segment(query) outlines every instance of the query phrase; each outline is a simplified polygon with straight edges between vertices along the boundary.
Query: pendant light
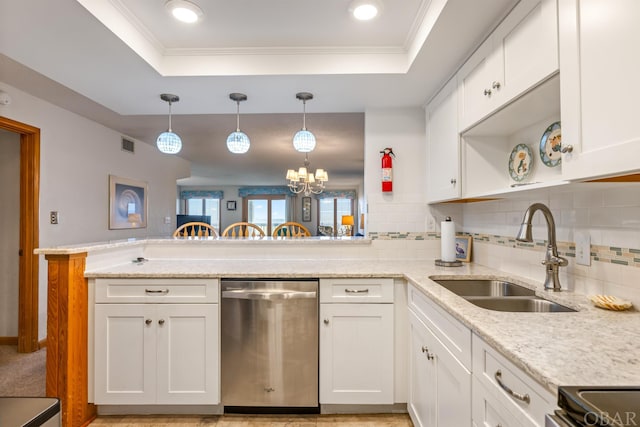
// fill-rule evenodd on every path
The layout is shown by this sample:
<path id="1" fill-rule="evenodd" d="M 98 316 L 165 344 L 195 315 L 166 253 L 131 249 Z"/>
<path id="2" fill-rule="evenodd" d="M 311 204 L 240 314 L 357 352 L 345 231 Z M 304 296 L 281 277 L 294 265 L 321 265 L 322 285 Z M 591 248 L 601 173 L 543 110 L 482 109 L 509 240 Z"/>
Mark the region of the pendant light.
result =
<path id="1" fill-rule="evenodd" d="M 228 96 L 234 101 L 236 101 L 237 105 L 237 123 L 236 130 L 229 135 L 227 139 L 227 146 L 230 152 L 238 154 L 242 154 L 247 152 L 250 147 L 250 139 L 244 132 L 240 131 L 239 122 L 239 108 L 240 102 L 247 100 L 247 95 L 240 93 L 232 93 Z"/>
<path id="2" fill-rule="evenodd" d="M 311 132 L 306 129 L 306 101 L 313 99 L 313 94 L 306 92 L 301 92 L 296 94 L 296 98 L 303 101 L 303 125 L 302 129 L 295 134 L 293 138 L 293 145 L 296 150 L 300 152 L 310 152 L 314 150 L 316 144 L 316 140 L 315 136 Z"/>
<path id="3" fill-rule="evenodd" d="M 160 134 L 156 141 L 158 149 L 162 152 L 168 154 L 176 154 L 182 149 L 182 142 L 180 137 L 172 131 L 171 124 L 171 107 L 172 103 L 180 101 L 178 95 L 168 94 L 161 94 L 160 97 L 163 101 L 168 102 L 169 106 L 169 126 L 167 131 Z"/>

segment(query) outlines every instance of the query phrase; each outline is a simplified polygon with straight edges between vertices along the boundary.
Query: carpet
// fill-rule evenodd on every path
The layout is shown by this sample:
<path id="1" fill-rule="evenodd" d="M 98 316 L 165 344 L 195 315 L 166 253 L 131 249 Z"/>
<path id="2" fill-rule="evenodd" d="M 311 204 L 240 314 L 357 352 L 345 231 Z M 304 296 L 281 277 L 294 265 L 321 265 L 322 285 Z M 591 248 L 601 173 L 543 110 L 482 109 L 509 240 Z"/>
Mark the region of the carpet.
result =
<path id="1" fill-rule="evenodd" d="M 0 345 L 0 396 L 5 397 L 44 397 L 46 389 L 46 348 L 30 353 L 18 353 L 16 345 Z"/>

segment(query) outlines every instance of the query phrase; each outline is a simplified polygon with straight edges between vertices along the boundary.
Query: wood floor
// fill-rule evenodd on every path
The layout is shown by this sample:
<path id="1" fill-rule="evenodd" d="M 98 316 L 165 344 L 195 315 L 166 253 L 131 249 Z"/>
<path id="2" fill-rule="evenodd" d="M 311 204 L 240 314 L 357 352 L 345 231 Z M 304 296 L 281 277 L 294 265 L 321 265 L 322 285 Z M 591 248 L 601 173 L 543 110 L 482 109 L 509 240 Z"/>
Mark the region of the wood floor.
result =
<path id="1" fill-rule="evenodd" d="M 194 427 L 198 426 L 219 427 L 327 427 L 331 426 L 350 427 L 414 427 L 407 414 L 354 415 L 225 415 L 218 416 L 174 416 L 170 417 L 160 416 L 112 416 L 100 417 L 91 423 L 90 427 L 104 426 L 117 427 L 135 427 L 139 426 L 150 427 Z"/>

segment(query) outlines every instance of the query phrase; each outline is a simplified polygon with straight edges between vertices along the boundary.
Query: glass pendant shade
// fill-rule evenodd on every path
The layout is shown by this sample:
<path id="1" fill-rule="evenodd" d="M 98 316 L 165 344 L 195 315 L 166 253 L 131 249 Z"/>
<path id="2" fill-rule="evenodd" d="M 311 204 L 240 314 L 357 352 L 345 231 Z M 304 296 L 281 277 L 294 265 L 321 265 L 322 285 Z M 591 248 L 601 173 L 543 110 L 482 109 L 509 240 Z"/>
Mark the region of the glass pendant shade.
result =
<path id="1" fill-rule="evenodd" d="M 316 139 L 313 133 L 312 133 L 306 129 L 306 101 L 313 99 L 313 94 L 306 92 L 301 92 L 296 94 L 296 99 L 303 101 L 303 124 L 302 129 L 295 134 L 293 138 L 293 145 L 296 151 L 306 153 L 313 151 L 316 145 Z"/>
<path id="2" fill-rule="evenodd" d="M 157 139 L 156 143 L 158 148 L 162 153 L 171 154 L 176 154 L 181 151 L 182 146 L 182 142 L 180 137 L 176 133 L 169 131 L 167 131 L 160 134 Z"/>
<path id="3" fill-rule="evenodd" d="M 300 152 L 309 152 L 313 151 L 316 145 L 316 139 L 314 135 L 309 130 L 303 129 L 294 134 L 293 143 L 295 149 Z"/>
<path id="4" fill-rule="evenodd" d="M 233 131 L 228 137 L 226 143 L 229 151 L 233 153 L 240 154 L 246 153 L 250 147 L 250 140 L 248 136 L 244 132 L 238 131 Z"/>
<path id="5" fill-rule="evenodd" d="M 240 130 L 239 121 L 239 108 L 240 102 L 247 100 L 247 95 L 240 93 L 232 93 L 228 95 L 230 99 L 236 102 L 237 106 L 236 125 L 236 130 L 229 135 L 226 142 L 228 150 L 232 153 L 237 154 L 244 154 L 250 149 L 250 140 L 247 134 L 246 134 Z"/>
<path id="6" fill-rule="evenodd" d="M 179 102 L 179 96 L 171 94 L 161 94 L 160 98 L 169 104 L 169 123 L 168 130 L 159 135 L 156 142 L 159 151 L 166 154 L 176 154 L 181 151 L 182 145 L 181 138 L 177 134 L 172 131 L 171 124 L 171 109 L 172 103 Z"/>

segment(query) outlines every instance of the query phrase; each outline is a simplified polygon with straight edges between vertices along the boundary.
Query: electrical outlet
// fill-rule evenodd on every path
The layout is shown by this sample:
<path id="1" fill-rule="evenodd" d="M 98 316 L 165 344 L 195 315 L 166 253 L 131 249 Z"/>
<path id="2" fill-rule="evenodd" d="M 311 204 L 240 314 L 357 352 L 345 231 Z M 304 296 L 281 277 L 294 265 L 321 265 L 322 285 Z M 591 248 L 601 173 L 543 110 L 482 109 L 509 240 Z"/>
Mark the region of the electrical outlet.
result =
<path id="1" fill-rule="evenodd" d="M 50 223 L 53 224 L 58 224 L 59 218 L 58 212 L 56 211 L 50 211 Z"/>
<path id="2" fill-rule="evenodd" d="M 166 224 L 170 224 L 171 222 L 171 217 L 167 216 L 165 217 L 164 218 L 164 223 Z"/>
<path id="3" fill-rule="evenodd" d="M 587 232 L 576 232 L 575 234 L 576 260 L 576 264 L 583 265 L 590 266 L 590 234 Z"/>

